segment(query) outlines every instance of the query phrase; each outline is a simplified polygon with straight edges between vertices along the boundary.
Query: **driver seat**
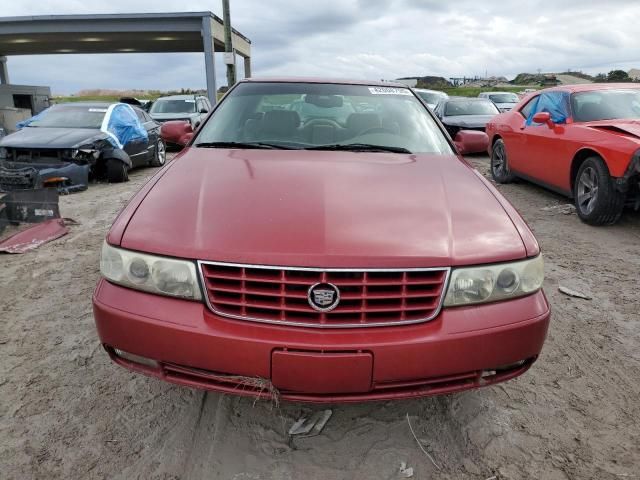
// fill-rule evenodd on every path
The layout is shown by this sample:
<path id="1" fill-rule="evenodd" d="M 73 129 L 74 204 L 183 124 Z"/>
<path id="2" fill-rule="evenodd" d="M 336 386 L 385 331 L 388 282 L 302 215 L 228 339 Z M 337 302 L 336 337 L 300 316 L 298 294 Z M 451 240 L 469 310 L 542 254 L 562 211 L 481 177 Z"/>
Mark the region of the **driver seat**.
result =
<path id="1" fill-rule="evenodd" d="M 346 126 L 349 133 L 349 137 L 355 137 L 370 129 L 379 128 L 383 125 L 380 118 L 376 113 L 352 113 L 347 119 Z"/>

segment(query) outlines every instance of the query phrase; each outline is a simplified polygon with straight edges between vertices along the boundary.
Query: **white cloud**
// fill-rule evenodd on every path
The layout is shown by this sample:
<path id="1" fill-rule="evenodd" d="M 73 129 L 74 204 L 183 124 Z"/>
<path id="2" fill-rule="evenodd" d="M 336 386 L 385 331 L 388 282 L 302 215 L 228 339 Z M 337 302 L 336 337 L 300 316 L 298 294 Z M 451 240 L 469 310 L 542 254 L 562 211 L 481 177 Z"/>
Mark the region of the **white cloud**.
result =
<path id="1" fill-rule="evenodd" d="M 254 0 L 231 0 L 233 26 L 253 40 L 253 74 L 257 75 L 354 77 L 375 79 L 414 75 L 466 76 L 488 74 L 512 76 L 523 71 L 581 69 L 593 73 L 614 68 L 640 66 L 640 54 L 635 41 L 640 5 L 634 1 L 612 0 L 605 6 L 596 0 L 567 0 L 544 3 L 507 0 L 500 2 L 413 0 L 374 1 L 352 0 L 325 0 L 321 2 L 273 0 L 269 2 Z M 84 88 L 172 88 L 205 86 L 202 54 L 122 54 L 103 56 L 14 57 L 9 63 L 12 80 L 17 83 L 49 84 L 57 91 L 73 91 Z M 172 11 L 177 3 L 166 0 L 113 0 L 99 4 L 77 0 L 50 0 L 46 2 L 28 0 L 3 4 L 3 15 L 146 12 Z M 220 16 L 220 1 L 182 1 L 180 10 L 201 11 L 212 9 Z M 222 62 L 218 60 L 219 85 L 225 82 Z"/>

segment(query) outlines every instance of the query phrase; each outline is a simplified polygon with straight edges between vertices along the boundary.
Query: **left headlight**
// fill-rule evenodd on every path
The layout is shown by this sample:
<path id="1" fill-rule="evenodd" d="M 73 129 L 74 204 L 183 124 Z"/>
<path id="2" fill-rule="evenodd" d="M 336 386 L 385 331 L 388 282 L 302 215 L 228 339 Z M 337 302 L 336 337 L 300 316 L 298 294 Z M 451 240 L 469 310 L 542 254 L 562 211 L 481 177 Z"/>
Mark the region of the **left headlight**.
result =
<path id="1" fill-rule="evenodd" d="M 200 288 L 198 283 L 195 263 L 185 260 L 179 260 L 134 252 L 113 247 L 104 242 L 102 249 L 100 263 L 101 274 L 109 281 L 123 286 L 156 294 L 177 297 L 194 300 L 201 300 Z"/>
<path id="2" fill-rule="evenodd" d="M 451 277 L 445 299 L 444 306 L 457 306 L 491 302 L 524 296 L 539 290 L 542 286 L 544 278 L 544 262 L 541 254 L 534 258 L 522 261 L 477 267 L 452 269 Z"/>
<path id="3" fill-rule="evenodd" d="M 4 147 L 0 147 L 0 160 L 4 160 L 8 158 L 8 150 Z"/>

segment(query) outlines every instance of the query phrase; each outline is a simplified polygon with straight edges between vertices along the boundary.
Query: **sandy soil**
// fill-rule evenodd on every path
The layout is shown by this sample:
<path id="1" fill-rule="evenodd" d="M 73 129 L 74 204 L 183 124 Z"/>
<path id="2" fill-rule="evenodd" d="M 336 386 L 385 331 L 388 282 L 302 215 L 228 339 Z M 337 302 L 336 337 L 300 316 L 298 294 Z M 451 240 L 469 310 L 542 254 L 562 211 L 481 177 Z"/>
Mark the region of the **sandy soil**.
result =
<path id="1" fill-rule="evenodd" d="M 94 185 L 86 192 L 61 198 L 62 214 L 79 222 L 67 236 L 26 255 L 0 256 L 0 479 L 58 478 L 187 479 L 403 479 L 398 469 L 402 461 L 414 469 L 413 479 L 640 479 L 640 214 L 628 213 L 617 227 L 592 228 L 582 224 L 574 214 L 564 214 L 565 199 L 525 183 L 500 187 L 531 225 L 542 244 L 547 260 L 546 292 L 553 306 L 554 318 L 542 357 L 525 376 L 502 385 L 450 396 L 409 401 L 331 407 L 334 414 L 319 437 L 290 440 L 285 432 L 300 415 L 322 407 L 272 403 L 181 388 L 131 373 L 112 364 L 98 344 L 89 302 L 98 274 L 98 253 L 103 237 L 117 211 L 155 169 L 135 171 L 127 185 Z M 592 300 L 572 299 L 558 292 L 559 283 L 592 295 Z M 419 439 L 438 467 L 420 450 L 407 425 L 407 413 Z M 471 161 L 486 174 L 488 159 L 476 156 Z"/>

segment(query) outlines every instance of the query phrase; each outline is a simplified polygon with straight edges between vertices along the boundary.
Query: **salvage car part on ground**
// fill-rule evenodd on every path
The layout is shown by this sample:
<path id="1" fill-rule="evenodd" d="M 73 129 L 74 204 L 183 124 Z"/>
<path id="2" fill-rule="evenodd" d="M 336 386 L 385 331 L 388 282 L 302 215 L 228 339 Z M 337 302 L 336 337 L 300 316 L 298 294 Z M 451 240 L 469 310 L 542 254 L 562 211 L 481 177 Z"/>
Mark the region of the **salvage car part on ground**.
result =
<path id="1" fill-rule="evenodd" d="M 531 181 L 574 199 L 576 212 L 582 221 L 592 225 L 609 225 L 618 221 L 625 206 L 640 210 L 640 106 L 640 87 L 632 84 L 585 84 L 544 89 L 526 98 L 512 110 L 500 115 L 487 124 L 487 132 L 490 138 L 491 174 L 497 183 L 509 183 L 517 177 Z"/>
<path id="2" fill-rule="evenodd" d="M 459 153 L 488 140 L 483 132 L 460 132 L 455 145 L 426 105 L 403 84 L 284 79 L 270 80 L 247 79 L 235 84 L 196 133 L 176 162 L 159 173 L 138 192 L 114 222 L 103 245 L 100 263 L 101 277 L 92 299 L 99 338 L 111 359 L 120 366 L 178 384 L 228 393 L 291 401 L 342 402 L 407 398 L 456 392 L 505 381 L 524 373 L 539 358 L 549 325 L 550 309 L 542 288 L 543 262 L 538 242 L 516 210 Z"/>
<path id="3" fill-rule="evenodd" d="M 36 248 L 42 244 L 66 234 L 68 230 L 60 216 L 58 201 L 58 191 L 54 188 L 40 188 L 42 189 L 16 190 L 8 192 L 0 192 L 0 252 L 15 253 L 21 253 Z"/>

